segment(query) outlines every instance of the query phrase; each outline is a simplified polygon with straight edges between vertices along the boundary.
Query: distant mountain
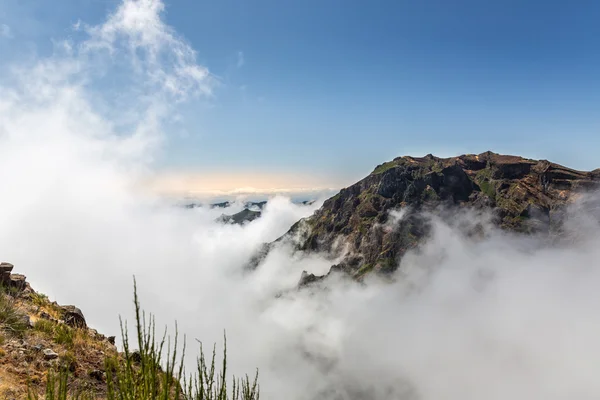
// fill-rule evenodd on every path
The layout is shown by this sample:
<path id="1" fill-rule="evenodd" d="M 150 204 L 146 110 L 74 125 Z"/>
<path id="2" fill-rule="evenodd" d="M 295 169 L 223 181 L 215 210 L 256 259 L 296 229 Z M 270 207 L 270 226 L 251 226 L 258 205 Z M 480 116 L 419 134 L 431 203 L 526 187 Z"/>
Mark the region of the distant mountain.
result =
<path id="1" fill-rule="evenodd" d="M 254 211 L 247 208 L 237 213 L 232 215 L 228 215 L 222 214 L 216 221 L 226 223 L 241 224 L 253 221 L 261 216 L 261 211 Z"/>
<path id="2" fill-rule="evenodd" d="M 267 202 L 268 201 L 262 201 L 260 202 L 248 202 L 244 203 L 244 208 L 257 208 L 261 210 L 263 209 Z M 208 206 L 211 208 L 227 208 L 233 205 L 235 203 L 228 201 L 217 203 L 213 203 Z M 205 204 L 199 203 L 189 203 L 184 205 L 185 208 L 196 208 L 206 206 Z"/>
<path id="3" fill-rule="evenodd" d="M 503 229 L 524 233 L 560 234 L 564 208 L 582 193 L 600 186 L 600 170 L 581 172 L 544 160 L 538 161 L 520 157 L 487 152 L 477 155 L 472 154 L 449 158 L 440 158 L 430 155 L 421 158 L 411 157 L 400 157 L 377 166 L 370 175 L 327 200 L 315 214 L 298 222 L 278 241 L 295 238 L 298 251 L 317 251 L 337 255 L 345 244 L 346 254 L 341 262 L 332 268 L 359 278 L 371 271 L 392 272 L 405 253 L 420 244 L 430 231 L 430 221 L 423 216 L 423 211 L 438 213 L 442 218 L 445 210 L 456 208 L 470 208 L 490 211 L 494 217 L 493 222 Z M 271 244 L 265 246 L 254 259 L 255 264 L 270 250 Z M 403 210 L 403 217 L 390 226 L 391 221 L 399 210 Z M 306 274 L 302 280 L 307 282 L 318 278 Z"/>
<path id="4" fill-rule="evenodd" d="M 268 201 L 262 201 L 258 202 L 248 202 L 244 203 L 244 209 L 241 211 L 232 215 L 223 214 L 215 221 L 223 223 L 241 224 L 252 221 L 258 218 L 262 215 L 262 211 L 266 205 Z M 216 203 L 210 204 L 210 208 L 226 208 L 230 207 L 235 203 L 227 201 Z M 184 205 L 185 208 L 191 209 L 205 206 L 204 204 L 198 203 L 189 203 Z M 312 205 L 315 200 L 304 200 L 306 201 L 297 202 L 297 204 L 308 205 Z"/>

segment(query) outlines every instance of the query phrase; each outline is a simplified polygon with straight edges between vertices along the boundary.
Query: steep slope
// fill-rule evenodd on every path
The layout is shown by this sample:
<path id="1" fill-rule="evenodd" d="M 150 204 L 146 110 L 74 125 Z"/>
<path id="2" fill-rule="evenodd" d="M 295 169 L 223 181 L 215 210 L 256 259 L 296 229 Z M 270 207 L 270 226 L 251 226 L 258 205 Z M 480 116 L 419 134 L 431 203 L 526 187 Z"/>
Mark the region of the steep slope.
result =
<path id="1" fill-rule="evenodd" d="M 114 337 L 107 337 L 88 327 L 81 311 L 73 306 L 61 306 L 54 302 L 50 302 L 47 297 L 34 291 L 23 275 L 11 273 L 14 266 L 3 262 L 0 266 L 0 399 L 17 399 L 27 398 L 28 388 L 34 392 L 44 392 L 48 371 L 56 371 L 62 368 L 68 368 L 73 378 L 70 386 L 71 390 L 92 390 L 101 395 L 106 392 L 105 361 L 107 357 L 117 357 Z"/>
<path id="2" fill-rule="evenodd" d="M 201 347 L 197 360 L 197 368 L 203 373 L 184 373 L 184 354 L 179 352 L 177 332 L 174 337 L 156 332 L 153 315 L 144 312 L 141 308 L 135 285 L 134 290 L 135 326 L 132 335 L 128 334 L 127 323 L 123 320 L 121 342 L 123 352 L 117 352 L 114 337 L 107 337 L 88 327 L 81 310 L 74 306 L 61 306 L 33 290 L 23 275 L 11 273 L 14 265 L 2 262 L 0 266 L 0 399 L 45 399 L 49 400 L 80 399 L 213 399 L 255 400 L 259 398 L 258 371 L 253 381 L 248 377 L 227 379 L 226 349 L 224 349 L 222 366 L 215 368 L 215 358 L 205 357 Z M 140 347 L 136 350 L 129 345 L 136 340 Z"/>
<path id="3" fill-rule="evenodd" d="M 314 215 L 295 224 L 282 240 L 294 237 L 299 250 L 327 252 L 333 255 L 345 254 L 341 263 L 333 267 L 359 277 L 372 270 L 385 272 L 394 270 L 400 258 L 410 249 L 416 246 L 428 234 L 429 226 L 422 210 L 442 214 L 449 209 L 470 208 L 490 211 L 496 224 L 503 228 L 525 233 L 534 232 L 551 234 L 560 231 L 563 208 L 585 191 L 597 188 L 600 181 L 600 170 L 589 172 L 576 171 L 545 160 L 536 160 L 487 152 L 477 155 L 465 155 L 449 158 L 440 158 L 430 155 L 421 158 L 401 157 L 377 166 L 370 175 L 327 200 Z M 403 210 L 401 221 L 391 224 L 399 210 Z M 305 275 L 302 281 L 315 280 L 313 276 Z"/>

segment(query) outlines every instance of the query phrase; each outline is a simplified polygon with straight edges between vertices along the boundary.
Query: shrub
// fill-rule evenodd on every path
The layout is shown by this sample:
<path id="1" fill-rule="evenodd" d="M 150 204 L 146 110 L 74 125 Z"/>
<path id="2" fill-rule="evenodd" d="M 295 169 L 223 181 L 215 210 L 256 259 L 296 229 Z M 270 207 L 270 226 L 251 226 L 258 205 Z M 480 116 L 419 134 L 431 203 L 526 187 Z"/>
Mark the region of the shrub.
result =
<path id="1" fill-rule="evenodd" d="M 14 298 L 8 295 L 0 287 L 0 330 L 21 337 L 25 331 L 29 326 L 26 315 L 22 313 L 17 309 Z"/>
<path id="2" fill-rule="evenodd" d="M 44 306 L 50 303 L 47 296 L 36 292 L 32 292 L 31 294 L 30 292 L 30 298 L 33 303 L 39 307 L 40 307 Z"/>
<path id="3" fill-rule="evenodd" d="M 54 331 L 54 341 L 58 344 L 62 344 L 68 347 L 72 347 L 74 342 L 74 329 L 64 324 L 56 324 Z"/>
<path id="4" fill-rule="evenodd" d="M 52 338 L 57 344 L 61 344 L 66 346 L 70 348 L 74 345 L 76 334 L 76 330 L 67 325 L 63 323 L 59 323 L 43 319 L 38 319 L 34 325 L 34 329 L 39 332 L 52 336 Z"/>
<path id="5" fill-rule="evenodd" d="M 49 400 L 93 400 L 97 398 L 93 393 L 80 390 L 77 390 L 72 393 L 70 393 L 68 384 L 69 372 L 68 368 L 62 367 L 59 373 L 53 371 L 49 371 L 47 377 L 47 384 L 44 399 Z M 28 400 L 35 400 L 39 399 L 38 394 L 29 389 L 28 392 Z"/>
<path id="6" fill-rule="evenodd" d="M 67 352 L 63 354 L 60 358 L 60 363 L 61 367 L 66 369 L 71 372 L 74 372 L 77 366 L 77 363 L 75 355 L 72 351 L 67 351 Z"/>
<path id="7" fill-rule="evenodd" d="M 56 323 L 53 322 L 48 320 L 42 319 L 38 319 L 34 324 L 34 330 L 50 335 L 53 335 Z"/>

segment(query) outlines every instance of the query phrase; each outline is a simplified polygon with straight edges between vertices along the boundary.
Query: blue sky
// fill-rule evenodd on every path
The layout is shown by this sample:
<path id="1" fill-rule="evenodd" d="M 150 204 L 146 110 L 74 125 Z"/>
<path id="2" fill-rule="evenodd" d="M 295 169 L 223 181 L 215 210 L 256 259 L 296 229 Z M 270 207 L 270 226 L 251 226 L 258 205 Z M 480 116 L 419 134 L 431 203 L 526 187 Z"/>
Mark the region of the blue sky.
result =
<path id="1" fill-rule="evenodd" d="M 196 49 L 199 63 L 208 68 L 219 80 L 213 98 L 181 106 L 184 123 L 174 129 L 157 166 L 161 170 L 207 173 L 306 175 L 306 184 L 344 186 L 368 174 L 378 164 L 399 155 L 423 155 L 429 153 L 444 156 L 492 151 L 549 159 L 579 169 L 600 168 L 600 22 L 600 1 L 479 1 L 474 0 L 374 1 L 310 0 L 300 1 L 248 0 L 166 0 L 165 20 Z M 112 0 L 63 0 L 56 2 L 24 0 L 0 0 L 0 65 L 28 57 L 31 53 L 48 54 L 52 51 L 52 39 L 71 35 L 70 26 L 80 19 L 93 25 L 101 22 L 120 2 Z"/>

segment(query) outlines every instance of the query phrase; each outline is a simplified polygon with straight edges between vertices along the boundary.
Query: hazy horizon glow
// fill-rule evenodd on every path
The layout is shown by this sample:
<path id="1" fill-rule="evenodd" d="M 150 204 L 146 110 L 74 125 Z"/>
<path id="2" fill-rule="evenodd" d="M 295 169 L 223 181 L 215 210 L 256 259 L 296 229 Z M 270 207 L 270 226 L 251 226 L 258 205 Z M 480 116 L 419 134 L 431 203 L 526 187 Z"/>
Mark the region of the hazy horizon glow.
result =
<path id="1" fill-rule="evenodd" d="M 244 172 L 232 171 L 230 172 L 175 172 L 158 174 L 149 178 L 141 186 L 156 193 L 172 196 L 182 196 L 208 198 L 216 198 L 245 196 L 272 196 L 278 194 L 283 194 L 294 197 L 299 196 L 319 197 L 327 193 L 333 194 L 346 185 L 322 180 L 315 176 L 272 172 Z"/>

